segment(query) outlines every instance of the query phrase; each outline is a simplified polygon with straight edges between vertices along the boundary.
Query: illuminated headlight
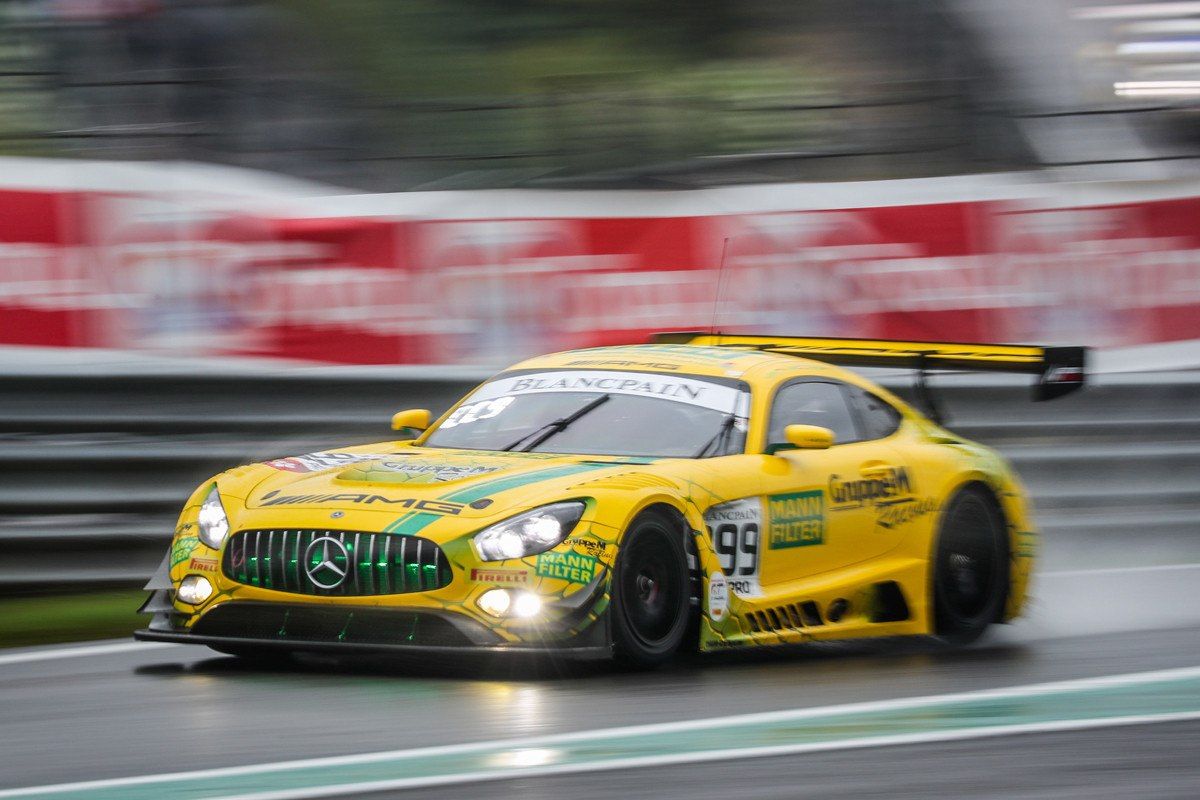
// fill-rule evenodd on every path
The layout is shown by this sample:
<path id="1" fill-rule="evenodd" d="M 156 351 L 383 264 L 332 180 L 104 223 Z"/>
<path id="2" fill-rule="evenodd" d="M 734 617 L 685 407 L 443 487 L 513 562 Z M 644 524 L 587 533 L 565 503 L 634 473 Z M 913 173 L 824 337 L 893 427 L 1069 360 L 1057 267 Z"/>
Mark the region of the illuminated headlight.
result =
<path id="1" fill-rule="evenodd" d="M 517 617 L 528 618 L 535 616 L 541 611 L 542 605 L 542 601 L 538 596 L 528 592 L 522 592 L 516 596 L 512 606 L 512 614 Z"/>
<path id="2" fill-rule="evenodd" d="M 498 588 L 487 591 L 479 598 L 477 602 L 481 609 L 492 616 L 498 617 L 513 616 L 521 618 L 530 618 L 535 616 L 542 610 L 542 601 L 538 596 L 529 592 L 514 593 L 507 590 Z"/>
<path id="3" fill-rule="evenodd" d="M 491 616 L 500 617 L 504 616 L 510 608 L 512 599 L 510 593 L 504 589 L 493 589 L 486 592 L 478 599 L 477 603 L 479 607 Z"/>
<path id="4" fill-rule="evenodd" d="M 213 591 L 212 585 L 205 577 L 196 575 L 189 575 L 181 581 L 176 593 L 177 598 L 187 604 L 196 605 L 202 603 L 210 597 Z"/>
<path id="5" fill-rule="evenodd" d="M 481 559 L 485 561 L 496 561 L 523 557 L 543 552 L 563 541 L 583 515 L 585 504 L 578 500 L 547 505 L 513 517 L 489 527 L 475 535 L 474 543 Z"/>
<path id="6" fill-rule="evenodd" d="M 199 538 L 207 546 L 214 549 L 219 549 L 229 532 L 229 522 L 220 499 L 215 483 L 202 503 L 198 515 Z"/>

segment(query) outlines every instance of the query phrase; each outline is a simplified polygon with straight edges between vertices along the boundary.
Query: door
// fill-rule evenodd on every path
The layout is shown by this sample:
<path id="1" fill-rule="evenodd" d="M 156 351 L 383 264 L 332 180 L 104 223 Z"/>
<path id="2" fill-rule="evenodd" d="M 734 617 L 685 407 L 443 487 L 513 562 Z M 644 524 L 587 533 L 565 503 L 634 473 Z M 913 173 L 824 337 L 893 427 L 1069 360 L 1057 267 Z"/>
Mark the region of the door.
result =
<path id="1" fill-rule="evenodd" d="M 884 554 L 899 542 L 901 531 L 886 524 L 886 510 L 891 504 L 907 502 L 914 494 L 909 469 L 901 461 L 900 452 L 862 412 L 853 392 L 862 391 L 837 381 L 804 379 L 786 384 L 778 390 L 772 404 L 768 429 L 768 449 L 785 442 L 784 429 L 789 424 L 817 425 L 834 431 L 834 445 L 826 450 L 782 450 L 764 460 L 760 581 L 764 592 L 769 594 L 772 586 L 851 565 Z"/>

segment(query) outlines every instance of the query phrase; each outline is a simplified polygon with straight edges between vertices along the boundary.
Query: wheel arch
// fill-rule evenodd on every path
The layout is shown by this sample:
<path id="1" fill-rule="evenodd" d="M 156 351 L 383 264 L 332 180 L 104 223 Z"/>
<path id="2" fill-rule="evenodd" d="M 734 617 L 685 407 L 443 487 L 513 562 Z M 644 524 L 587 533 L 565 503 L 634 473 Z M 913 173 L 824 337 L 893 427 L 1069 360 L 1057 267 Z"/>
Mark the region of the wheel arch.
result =
<path id="1" fill-rule="evenodd" d="M 962 492 L 974 489 L 982 491 L 991 501 L 1003 524 L 1008 528 L 1008 515 L 1004 508 L 1002 497 L 1002 491 L 996 486 L 996 482 L 984 473 L 974 473 L 963 477 L 960 481 L 956 483 L 946 495 L 947 502 L 942 504 L 942 513 L 951 499 Z M 939 514 L 938 522 L 940 526 L 942 515 Z"/>
<path id="2" fill-rule="evenodd" d="M 631 506 L 617 538 L 618 551 L 627 533 L 638 519 L 648 513 L 661 515 L 675 525 L 684 547 L 688 562 L 688 588 L 693 614 L 697 619 L 701 612 L 702 594 L 707 577 L 720 569 L 716 556 L 707 545 L 706 538 L 693 535 L 697 531 L 704 530 L 703 518 L 694 512 L 695 520 L 689 514 L 689 505 L 683 498 L 665 494 L 646 495 Z M 690 638 L 698 639 L 698 632 Z"/>
<path id="3" fill-rule="evenodd" d="M 675 526 L 683 542 L 685 550 L 689 555 L 689 561 L 696 557 L 696 544 L 692 532 L 695 528 L 688 517 L 682 500 L 660 496 L 651 498 L 637 505 L 634 511 L 629 516 L 618 540 L 618 548 L 626 533 L 637 519 L 646 514 L 658 514 L 671 521 Z"/>
<path id="4" fill-rule="evenodd" d="M 670 519 L 678 525 L 680 532 L 686 534 L 690 532 L 690 527 L 681 503 L 677 505 L 662 499 L 656 499 L 641 506 L 630 518 L 630 522 L 643 514 L 652 513 L 658 513 Z"/>
<path id="5" fill-rule="evenodd" d="M 688 515 L 686 502 L 683 498 L 664 493 L 656 493 L 643 496 L 628 505 L 628 510 L 620 521 L 616 539 L 617 547 L 621 545 L 628 531 L 636 519 L 646 513 L 656 513 L 661 514 L 676 523 L 682 535 L 689 535 L 694 526 Z"/>
<path id="6" fill-rule="evenodd" d="M 1004 600 L 1000 604 L 995 622 L 1001 622 L 1011 618 L 1010 603 L 1014 590 L 1012 554 L 1017 546 L 1018 529 L 1012 524 L 1009 513 L 1006 509 L 1004 483 L 1002 478 L 983 471 L 973 471 L 961 475 L 944 494 L 944 501 L 940 503 L 929 542 L 928 559 L 929 569 L 926 584 L 926 595 L 927 607 L 930 611 L 930 625 L 932 630 L 933 622 L 932 618 L 934 583 L 934 566 L 936 562 L 938 546 L 946 514 L 954 498 L 967 491 L 978 491 L 989 500 L 1005 534 L 1001 539 L 1004 545 L 1001 561 L 1004 571 Z"/>
<path id="7" fill-rule="evenodd" d="M 938 512 L 935 519 L 931 547 L 936 547 L 936 538 L 941 529 L 945 513 L 952 499 L 962 492 L 972 489 L 978 489 L 988 497 L 1006 530 L 1011 530 L 1010 510 L 1006 506 L 1005 498 L 1013 493 L 1005 488 L 1006 481 L 1003 476 L 976 469 L 958 475 L 948 483 L 941 494 L 943 499 L 938 505 Z"/>
<path id="8" fill-rule="evenodd" d="M 697 555 L 698 544 L 693 532 L 694 528 L 688 517 L 685 500 L 663 495 L 651 495 L 631 504 L 616 538 L 616 551 L 608 578 L 610 597 L 616 598 L 624 547 L 627 536 L 639 526 L 639 522 L 649 516 L 657 517 L 659 522 L 665 522 L 667 530 L 672 530 L 684 557 L 682 578 L 683 626 L 680 634 L 681 640 L 670 649 L 673 654 L 678 646 L 692 651 L 699 645 L 698 624 L 700 612 L 700 594 L 702 582 L 702 559 Z M 610 636 L 619 661 L 624 660 L 627 665 L 634 663 L 620 656 L 618 620 L 612 619 L 616 609 L 610 605 L 609 616 Z"/>

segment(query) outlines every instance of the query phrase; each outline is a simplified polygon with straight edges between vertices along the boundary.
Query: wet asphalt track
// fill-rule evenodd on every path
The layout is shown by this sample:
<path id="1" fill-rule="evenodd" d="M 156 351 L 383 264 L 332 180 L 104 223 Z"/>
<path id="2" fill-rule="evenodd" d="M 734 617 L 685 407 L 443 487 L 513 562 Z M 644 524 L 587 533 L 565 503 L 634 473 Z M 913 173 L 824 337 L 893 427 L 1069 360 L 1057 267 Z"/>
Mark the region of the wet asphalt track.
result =
<path id="1" fill-rule="evenodd" d="M 4 663 L 0 659 L 0 789 L 466 742 L 964 691 L 1200 665 L 1200 571 L 1196 568 L 1072 573 L 1041 578 L 1032 617 L 967 650 L 948 651 L 926 643 L 815 646 L 786 652 L 700 658 L 651 674 L 618 674 L 603 668 L 506 661 L 453 666 L 387 662 L 344 664 L 313 662 L 284 670 L 256 667 L 197 648 L 162 645 L 91 656 Z M 588 798 L 592 797 L 737 798 L 1110 797 L 1200 797 L 1200 721 L 1192 721 L 796 755 L 495 781 L 485 786 L 454 786 L 385 793 L 382 797 Z"/>

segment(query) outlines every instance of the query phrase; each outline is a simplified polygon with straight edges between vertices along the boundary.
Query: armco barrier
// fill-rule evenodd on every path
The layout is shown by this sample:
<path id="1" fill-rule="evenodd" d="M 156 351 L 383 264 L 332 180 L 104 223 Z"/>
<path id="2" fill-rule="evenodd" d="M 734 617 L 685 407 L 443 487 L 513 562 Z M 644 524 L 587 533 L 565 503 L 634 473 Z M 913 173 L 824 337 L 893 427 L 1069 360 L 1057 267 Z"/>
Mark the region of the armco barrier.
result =
<path id="1" fill-rule="evenodd" d="M 152 372 L 89 376 L 61 374 L 6 375 L 0 386 L 0 592 L 99 585 L 135 585 L 144 580 L 161 559 L 181 503 L 201 480 L 232 465 L 336 446 L 388 439 L 390 414 L 407 406 L 443 409 L 480 377 L 468 372 L 419 377 L 410 372 L 326 371 L 317 374 L 233 373 L 193 374 Z M 1200 561 L 1200 375 L 1101 376 L 1086 391 L 1049 403 L 1031 404 L 1026 385 L 1000 380 L 936 378 L 953 430 L 1000 448 L 1019 470 L 1035 498 L 1049 568 L 1066 569 L 1114 564 Z"/>

